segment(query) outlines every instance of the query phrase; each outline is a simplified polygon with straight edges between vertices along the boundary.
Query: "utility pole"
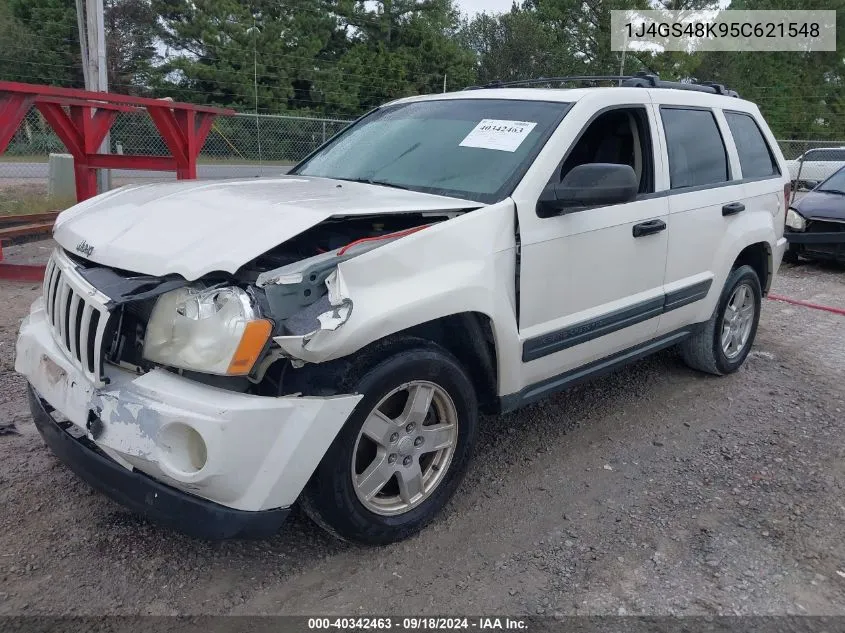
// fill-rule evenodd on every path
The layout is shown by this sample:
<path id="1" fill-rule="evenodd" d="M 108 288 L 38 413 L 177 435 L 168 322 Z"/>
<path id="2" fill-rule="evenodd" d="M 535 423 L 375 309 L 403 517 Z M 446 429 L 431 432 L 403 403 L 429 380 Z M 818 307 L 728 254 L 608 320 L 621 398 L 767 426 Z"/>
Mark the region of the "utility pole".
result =
<path id="1" fill-rule="evenodd" d="M 82 67 L 85 87 L 88 89 L 90 85 L 89 72 L 89 56 L 86 36 L 85 17 L 85 0 L 76 0 L 77 20 L 79 38 L 81 53 Z"/>
<path id="2" fill-rule="evenodd" d="M 86 89 L 95 92 L 108 92 L 108 87 L 104 22 L 104 5 L 102 0 L 77 0 L 78 23 L 80 30 L 80 43 L 83 57 L 84 73 Z M 110 190 L 111 180 L 109 170 L 102 169 L 98 171 L 98 191 L 102 193 Z M 105 154 L 110 153 L 110 135 L 107 134 L 98 152 Z M 80 12 L 84 1 L 85 7 L 85 14 L 84 19 Z M 86 32 L 81 31 L 84 23 Z"/>

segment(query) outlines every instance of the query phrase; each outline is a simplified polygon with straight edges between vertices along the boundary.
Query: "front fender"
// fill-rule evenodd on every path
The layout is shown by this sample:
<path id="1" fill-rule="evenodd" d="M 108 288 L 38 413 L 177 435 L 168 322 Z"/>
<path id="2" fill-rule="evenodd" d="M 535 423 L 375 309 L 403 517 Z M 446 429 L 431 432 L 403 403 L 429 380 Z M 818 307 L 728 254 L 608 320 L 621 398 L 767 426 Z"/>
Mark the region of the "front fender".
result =
<path id="1" fill-rule="evenodd" d="M 515 218 L 513 202 L 508 200 L 476 210 L 408 236 L 338 265 L 337 287 L 343 298 L 352 302 L 352 310 L 348 320 L 336 330 L 321 330 L 308 337 L 291 336 L 277 337 L 276 341 L 287 355 L 303 361 L 318 363 L 346 356 L 377 340 L 420 324 L 457 313 L 474 312 L 485 314 L 491 319 L 500 367 L 519 358 L 515 302 Z"/>

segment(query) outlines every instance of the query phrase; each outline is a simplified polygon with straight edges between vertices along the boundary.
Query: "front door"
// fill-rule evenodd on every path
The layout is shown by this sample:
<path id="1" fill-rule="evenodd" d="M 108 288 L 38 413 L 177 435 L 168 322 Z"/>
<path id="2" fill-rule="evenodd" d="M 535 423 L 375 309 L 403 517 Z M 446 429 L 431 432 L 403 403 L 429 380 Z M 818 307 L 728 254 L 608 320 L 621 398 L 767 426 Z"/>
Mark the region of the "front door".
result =
<path id="1" fill-rule="evenodd" d="M 520 223 L 519 326 L 523 349 L 523 385 L 529 385 L 634 346 L 655 337 L 664 299 L 663 282 L 667 250 L 668 197 L 653 194 L 658 171 L 662 169 L 655 125 L 655 113 L 650 105 L 621 105 L 598 112 L 586 107 L 579 122 L 577 105 L 562 123 L 580 130 L 575 142 L 561 148 L 559 165 L 551 177 L 560 180 L 572 167 L 587 163 L 630 164 L 639 178 L 640 192 L 634 201 L 608 206 L 592 207 L 553 217 L 539 218 L 518 199 Z"/>

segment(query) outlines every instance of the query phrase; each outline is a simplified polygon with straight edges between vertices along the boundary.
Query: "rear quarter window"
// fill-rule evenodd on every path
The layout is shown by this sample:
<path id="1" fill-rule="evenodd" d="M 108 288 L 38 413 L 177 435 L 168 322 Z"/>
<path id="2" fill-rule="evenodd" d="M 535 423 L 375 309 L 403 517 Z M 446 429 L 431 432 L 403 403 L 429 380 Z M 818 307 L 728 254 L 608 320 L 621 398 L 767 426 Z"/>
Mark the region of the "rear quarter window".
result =
<path id="1" fill-rule="evenodd" d="M 727 154 L 723 140 L 713 113 L 709 110 L 670 107 L 664 106 L 660 111 L 667 143 L 671 189 L 709 185 L 725 182 L 729 180 Z"/>
<path id="2" fill-rule="evenodd" d="M 756 178 L 779 175 L 780 171 L 770 148 L 762 134 L 761 130 L 752 116 L 745 113 L 725 112 L 725 116 L 736 146 L 739 157 L 743 178 Z"/>
<path id="3" fill-rule="evenodd" d="M 845 151 L 841 150 L 822 150 L 814 152 L 810 152 L 805 160 L 811 160 L 825 162 L 841 162 L 845 161 Z"/>

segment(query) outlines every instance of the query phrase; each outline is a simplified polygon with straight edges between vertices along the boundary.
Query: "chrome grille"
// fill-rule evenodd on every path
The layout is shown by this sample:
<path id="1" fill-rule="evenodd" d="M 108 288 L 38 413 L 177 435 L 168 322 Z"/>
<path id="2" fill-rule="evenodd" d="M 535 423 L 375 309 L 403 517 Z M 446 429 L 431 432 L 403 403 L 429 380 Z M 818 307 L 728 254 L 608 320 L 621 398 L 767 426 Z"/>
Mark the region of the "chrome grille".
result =
<path id="1" fill-rule="evenodd" d="M 99 292 L 79 275 L 73 262 L 57 248 L 52 255 L 47 265 L 43 285 L 43 294 L 46 311 L 54 339 L 71 361 L 91 380 L 97 384 L 103 384 L 103 361 L 104 353 L 103 342 L 109 318 L 108 297 Z"/>

